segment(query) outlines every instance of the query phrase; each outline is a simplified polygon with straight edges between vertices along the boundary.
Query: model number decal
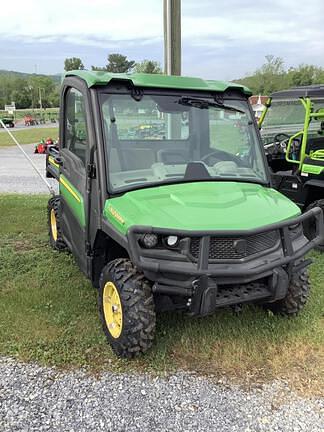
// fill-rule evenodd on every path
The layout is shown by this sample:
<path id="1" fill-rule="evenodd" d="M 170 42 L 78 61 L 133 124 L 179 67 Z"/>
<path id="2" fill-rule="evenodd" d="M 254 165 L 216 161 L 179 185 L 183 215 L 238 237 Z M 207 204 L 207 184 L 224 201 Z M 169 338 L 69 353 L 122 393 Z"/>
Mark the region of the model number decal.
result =
<path id="1" fill-rule="evenodd" d="M 112 215 L 115 219 L 123 225 L 125 224 L 125 221 L 121 215 L 111 206 L 110 207 L 109 205 L 108 210 Z"/>

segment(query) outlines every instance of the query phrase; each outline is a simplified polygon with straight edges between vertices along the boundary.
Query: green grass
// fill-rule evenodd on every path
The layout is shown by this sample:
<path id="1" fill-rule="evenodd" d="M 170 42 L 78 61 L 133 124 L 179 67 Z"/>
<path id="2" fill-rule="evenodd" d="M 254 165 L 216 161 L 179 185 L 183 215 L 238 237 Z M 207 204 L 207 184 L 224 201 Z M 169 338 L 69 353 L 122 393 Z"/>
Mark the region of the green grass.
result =
<path id="1" fill-rule="evenodd" d="M 311 268 L 312 295 L 303 313 L 297 319 L 287 319 L 269 314 L 256 307 L 245 307 L 240 315 L 235 315 L 229 310 L 223 310 L 208 318 L 196 319 L 173 313 L 158 315 L 156 340 L 153 349 L 146 355 L 133 361 L 117 359 L 107 344 L 99 322 L 96 301 L 96 291 L 80 272 L 70 254 L 54 252 L 48 245 L 46 222 L 46 196 L 0 195 L 0 354 L 13 356 L 26 361 L 36 361 L 42 364 L 67 368 L 83 366 L 95 371 L 105 370 L 120 371 L 143 371 L 157 373 L 169 372 L 180 368 L 218 376 L 226 376 L 234 382 L 247 383 L 262 382 L 280 377 L 288 380 L 293 387 L 309 394 L 320 394 L 323 389 L 323 356 L 324 334 L 323 328 L 324 284 L 324 256 L 313 252 L 314 263 Z"/>
<path id="2" fill-rule="evenodd" d="M 49 113 L 59 114 L 59 107 L 55 108 L 48 108 L 41 110 L 38 108 L 21 109 L 17 109 L 14 114 L 15 121 L 16 120 L 21 120 L 23 119 L 25 115 L 31 114 L 35 116 L 42 114 L 45 114 L 47 118 Z M 7 111 L 1 110 L 0 111 L 0 117 L 8 115 Z"/>
<path id="3" fill-rule="evenodd" d="M 47 139 L 45 138 L 50 137 L 53 139 L 57 139 L 58 135 L 58 127 L 51 127 L 49 128 L 35 128 L 20 130 L 10 129 L 10 131 L 16 138 L 20 144 L 28 144 L 35 143 L 39 142 L 42 138 Z M 4 131 L 0 133 L 0 147 L 11 146 L 16 145 L 12 139 L 9 134 Z"/>

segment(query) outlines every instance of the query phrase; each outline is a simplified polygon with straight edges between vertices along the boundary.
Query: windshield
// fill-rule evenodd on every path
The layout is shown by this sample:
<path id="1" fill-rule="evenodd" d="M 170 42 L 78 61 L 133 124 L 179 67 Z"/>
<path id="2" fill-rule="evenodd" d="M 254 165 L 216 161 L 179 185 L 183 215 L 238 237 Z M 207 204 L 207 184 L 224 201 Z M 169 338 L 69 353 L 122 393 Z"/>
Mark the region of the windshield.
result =
<path id="1" fill-rule="evenodd" d="M 134 98 L 129 94 L 101 94 L 100 97 L 104 128 L 109 180 L 109 188 L 113 193 L 153 185 L 205 180 L 222 180 L 249 181 L 263 184 L 267 183 L 267 177 L 255 127 L 246 101 L 238 100 L 226 100 L 222 103 L 216 102 L 203 94 L 198 97 L 148 94 Z"/>
<path id="2" fill-rule="evenodd" d="M 297 100 L 272 100 L 271 105 L 268 110 L 264 119 L 262 126 L 262 128 L 272 127 L 277 126 L 294 126 L 303 125 L 305 117 L 305 109 L 300 100 L 296 99 Z M 324 108 L 324 99 L 313 99 L 313 106 L 315 111 L 320 108 Z M 312 126 L 319 128 L 320 121 L 312 120 Z"/>

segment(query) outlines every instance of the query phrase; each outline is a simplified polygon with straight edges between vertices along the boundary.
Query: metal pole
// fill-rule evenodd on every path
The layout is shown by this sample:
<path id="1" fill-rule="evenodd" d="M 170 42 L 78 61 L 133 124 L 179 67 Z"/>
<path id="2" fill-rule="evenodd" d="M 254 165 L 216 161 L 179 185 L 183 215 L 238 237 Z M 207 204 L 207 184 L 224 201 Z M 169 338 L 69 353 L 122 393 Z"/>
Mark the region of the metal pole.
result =
<path id="1" fill-rule="evenodd" d="M 41 90 L 42 90 L 39 86 L 39 99 L 40 111 L 42 111 L 42 99 Z"/>
<path id="2" fill-rule="evenodd" d="M 164 0 L 164 69 L 166 74 L 171 75 L 181 75 L 181 0 Z"/>

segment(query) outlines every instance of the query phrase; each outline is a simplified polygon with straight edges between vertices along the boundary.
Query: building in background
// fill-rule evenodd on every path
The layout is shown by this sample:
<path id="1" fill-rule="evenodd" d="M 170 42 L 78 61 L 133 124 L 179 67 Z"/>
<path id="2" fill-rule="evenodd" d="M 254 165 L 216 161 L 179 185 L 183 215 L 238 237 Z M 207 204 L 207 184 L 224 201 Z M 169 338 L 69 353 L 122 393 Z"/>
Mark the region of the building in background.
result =
<path id="1" fill-rule="evenodd" d="M 263 110 L 264 110 L 266 102 L 268 98 L 268 96 L 254 95 L 249 98 L 250 103 L 255 114 L 255 116 L 258 120 L 260 118 Z"/>

